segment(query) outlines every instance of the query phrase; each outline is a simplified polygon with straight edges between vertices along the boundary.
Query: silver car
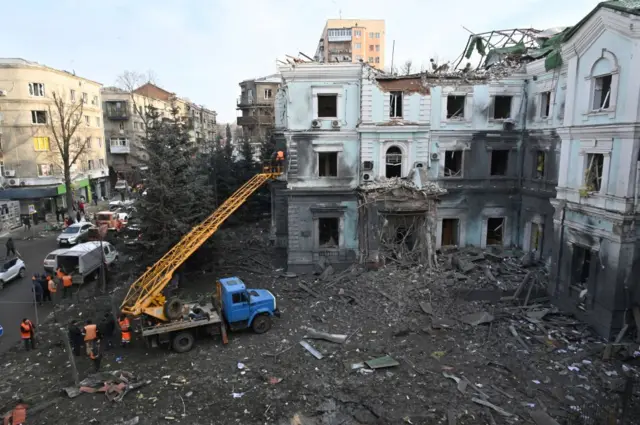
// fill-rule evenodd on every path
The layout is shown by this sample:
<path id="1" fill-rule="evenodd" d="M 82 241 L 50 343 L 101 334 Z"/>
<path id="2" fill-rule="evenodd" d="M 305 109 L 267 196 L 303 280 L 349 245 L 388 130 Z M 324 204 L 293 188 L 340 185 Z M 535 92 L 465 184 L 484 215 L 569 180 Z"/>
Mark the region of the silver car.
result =
<path id="1" fill-rule="evenodd" d="M 47 255 L 44 260 L 44 270 L 51 273 L 54 272 L 56 263 L 56 257 L 68 251 L 68 249 L 56 249 Z"/>
<path id="2" fill-rule="evenodd" d="M 75 245 L 84 242 L 88 240 L 88 232 L 92 225 L 91 223 L 82 221 L 82 222 L 72 224 L 65 229 L 63 231 L 57 238 L 58 246 L 69 245 Z"/>

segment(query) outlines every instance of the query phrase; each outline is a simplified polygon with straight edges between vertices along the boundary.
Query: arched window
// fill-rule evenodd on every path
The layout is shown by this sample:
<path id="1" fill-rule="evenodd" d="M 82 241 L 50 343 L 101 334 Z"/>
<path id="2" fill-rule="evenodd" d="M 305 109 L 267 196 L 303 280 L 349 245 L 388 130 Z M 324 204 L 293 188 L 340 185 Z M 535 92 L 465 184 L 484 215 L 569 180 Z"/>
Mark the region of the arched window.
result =
<path id="1" fill-rule="evenodd" d="M 389 147 L 386 153 L 386 172 L 385 174 L 387 178 L 402 177 L 402 152 L 398 146 Z"/>

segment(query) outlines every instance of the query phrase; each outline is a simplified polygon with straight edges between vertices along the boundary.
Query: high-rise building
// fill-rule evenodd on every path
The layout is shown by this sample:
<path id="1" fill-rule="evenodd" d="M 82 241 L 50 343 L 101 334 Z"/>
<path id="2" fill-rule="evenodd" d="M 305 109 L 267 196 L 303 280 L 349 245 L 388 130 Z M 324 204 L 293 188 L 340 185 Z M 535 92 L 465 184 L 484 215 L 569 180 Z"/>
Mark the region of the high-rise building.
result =
<path id="1" fill-rule="evenodd" d="M 383 69 L 385 62 L 385 20 L 333 19 L 328 19 L 324 28 L 314 58 L 317 62 L 349 62 L 356 63 L 362 61 L 378 69 Z"/>

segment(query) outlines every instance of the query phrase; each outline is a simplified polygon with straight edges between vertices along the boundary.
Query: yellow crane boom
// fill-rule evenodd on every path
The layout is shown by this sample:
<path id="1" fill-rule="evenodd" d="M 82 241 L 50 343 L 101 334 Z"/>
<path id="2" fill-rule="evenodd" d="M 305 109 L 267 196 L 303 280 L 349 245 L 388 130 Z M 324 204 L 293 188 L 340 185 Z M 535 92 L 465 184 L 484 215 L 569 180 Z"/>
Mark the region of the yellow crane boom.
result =
<path id="1" fill-rule="evenodd" d="M 214 234 L 223 222 L 232 214 L 259 188 L 268 180 L 276 178 L 281 172 L 264 172 L 255 175 L 235 192 L 206 219 L 190 231 L 160 259 L 131 285 L 121 307 L 123 313 L 136 316 L 144 313 L 164 321 L 167 321 L 164 311 L 165 298 L 162 291 L 170 281 L 174 272 L 210 237 Z"/>

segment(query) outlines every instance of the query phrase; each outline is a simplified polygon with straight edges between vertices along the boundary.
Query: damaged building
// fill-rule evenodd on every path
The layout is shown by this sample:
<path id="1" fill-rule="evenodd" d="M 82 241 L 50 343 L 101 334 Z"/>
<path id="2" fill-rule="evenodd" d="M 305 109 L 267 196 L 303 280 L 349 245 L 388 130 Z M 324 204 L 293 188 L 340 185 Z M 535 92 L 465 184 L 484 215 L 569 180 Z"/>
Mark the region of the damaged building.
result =
<path id="1" fill-rule="evenodd" d="M 274 186 L 273 229 L 278 245 L 287 249 L 290 270 L 312 270 L 319 260 L 341 266 L 357 260 L 374 263 L 408 255 L 407 245 L 426 250 L 426 262 L 432 250 L 450 246 L 518 248 L 550 266 L 549 293 L 556 304 L 593 326 L 601 335 L 610 336 L 634 319 L 629 314 L 640 301 L 635 275 L 640 271 L 637 219 L 640 155 L 638 127 L 640 83 L 632 77 L 640 66 L 636 58 L 640 10 L 633 2 L 603 2 L 573 27 L 547 30 L 519 29 L 472 35 L 454 69 L 442 65 L 416 75 L 386 75 L 366 65 L 305 63 L 283 68 L 283 88 L 281 100 L 282 119 L 276 111 L 276 126 L 289 154 L 286 176 Z M 426 226 L 410 237 L 408 228 Z"/>
<path id="2" fill-rule="evenodd" d="M 363 65 L 346 63 L 299 63 L 278 68 L 282 78 L 281 88 L 276 99 L 276 125 L 275 136 L 278 146 L 286 142 L 287 162 L 284 182 L 276 182 L 272 187 L 274 203 L 272 213 L 276 239 L 281 247 L 286 242 L 288 269 L 295 272 L 312 270 L 315 264 L 320 262 L 339 266 L 348 265 L 357 260 L 358 246 L 356 189 L 358 185 L 359 140 L 356 128 L 360 118 L 360 81 Z M 286 229 L 286 240 L 282 236 L 282 228 Z"/>

